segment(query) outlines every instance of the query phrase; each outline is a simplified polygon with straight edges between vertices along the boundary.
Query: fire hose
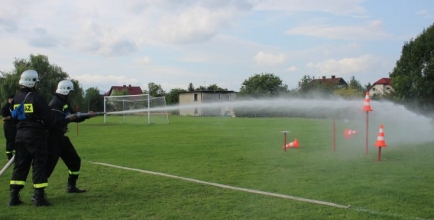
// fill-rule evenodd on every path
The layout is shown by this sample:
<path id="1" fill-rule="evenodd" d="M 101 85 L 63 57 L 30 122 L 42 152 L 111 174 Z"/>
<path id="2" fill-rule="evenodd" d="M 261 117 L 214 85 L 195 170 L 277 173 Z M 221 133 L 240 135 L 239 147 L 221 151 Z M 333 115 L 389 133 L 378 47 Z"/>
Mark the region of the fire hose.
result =
<path id="1" fill-rule="evenodd" d="M 15 154 L 8 162 L 1 170 L 0 172 L 0 176 L 2 176 L 8 169 L 13 163 L 15 158 Z"/>

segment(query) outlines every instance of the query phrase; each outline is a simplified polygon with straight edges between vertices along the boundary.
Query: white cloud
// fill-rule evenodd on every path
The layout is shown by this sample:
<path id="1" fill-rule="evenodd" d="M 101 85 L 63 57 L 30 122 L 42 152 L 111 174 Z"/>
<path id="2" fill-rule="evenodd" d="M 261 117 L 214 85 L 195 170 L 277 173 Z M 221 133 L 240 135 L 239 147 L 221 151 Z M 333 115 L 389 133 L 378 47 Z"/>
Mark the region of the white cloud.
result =
<path id="1" fill-rule="evenodd" d="M 146 56 L 142 58 L 135 59 L 134 62 L 141 65 L 149 64 L 151 63 L 151 59 L 148 57 Z"/>
<path id="2" fill-rule="evenodd" d="M 207 41 L 216 35 L 221 30 L 232 26 L 239 12 L 233 9 L 215 10 L 199 7 L 195 7 L 182 12 L 178 15 L 167 15 L 163 17 L 159 23 L 159 26 L 156 30 L 156 37 L 161 40 L 170 43 L 195 43 Z"/>
<path id="3" fill-rule="evenodd" d="M 352 15 L 357 16 L 364 15 L 366 12 L 365 8 L 360 5 L 364 0 L 320 0 L 322 1 L 314 0 L 292 0 L 288 1 L 274 0 L 256 0 L 252 2 L 256 3 L 254 8 L 257 10 L 271 10 L 294 11 L 308 12 L 315 11 L 325 12 L 327 13 L 339 15 Z"/>
<path id="4" fill-rule="evenodd" d="M 424 18 L 434 18 L 434 14 L 429 12 L 425 9 L 419 11 L 416 13 Z"/>
<path id="5" fill-rule="evenodd" d="M 364 26 L 343 26 L 321 25 L 317 25 L 298 27 L 290 29 L 285 32 L 289 35 L 302 35 L 307 36 L 324 38 L 336 40 L 377 40 L 386 39 L 392 36 L 386 32 L 382 28 L 382 21 L 376 20 L 371 22 Z"/>
<path id="6" fill-rule="evenodd" d="M 346 58 L 338 60 L 333 59 L 329 60 L 322 61 L 317 63 L 313 63 L 311 62 L 306 65 L 310 68 L 316 69 L 319 73 L 327 75 L 346 75 L 369 70 L 376 66 L 380 66 L 381 64 L 379 60 L 370 55 L 365 55 L 355 58 Z"/>
<path id="7" fill-rule="evenodd" d="M 274 66 L 280 64 L 281 64 L 285 61 L 286 57 L 286 55 L 282 53 L 276 55 L 268 53 L 262 52 L 263 51 L 259 52 L 258 52 L 253 59 L 257 65 L 263 65 Z"/>
<path id="8" fill-rule="evenodd" d="M 78 80 L 83 88 L 95 87 L 96 82 L 98 82 L 99 88 L 111 88 L 111 86 L 131 85 L 136 85 L 138 84 L 138 80 L 134 78 L 130 78 L 125 76 L 105 75 L 83 74 L 85 75 L 74 75 L 74 79 Z"/>
<path id="9" fill-rule="evenodd" d="M 294 72 L 298 70 L 299 69 L 294 66 L 292 66 L 286 69 L 288 70 L 286 71 L 290 72 Z"/>

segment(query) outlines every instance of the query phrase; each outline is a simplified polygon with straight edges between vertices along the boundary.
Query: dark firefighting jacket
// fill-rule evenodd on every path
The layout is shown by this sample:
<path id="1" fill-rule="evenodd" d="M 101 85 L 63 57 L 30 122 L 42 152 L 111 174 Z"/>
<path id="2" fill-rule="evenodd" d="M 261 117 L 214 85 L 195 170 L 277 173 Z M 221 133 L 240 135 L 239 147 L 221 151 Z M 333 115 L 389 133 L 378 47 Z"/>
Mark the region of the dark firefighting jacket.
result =
<path id="1" fill-rule="evenodd" d="M 47 104 L 44 98 L 36 93 L 34 89 L 30 88 L 21 88 L 19 93 L 15 96 L 11 104 L 15 109 L 24 99 L 24 107 L 26 118 L 25 120 L 14 121 L 16 124 L 17 129 L 16 140 L 15 138 L 16 143 L 30 143 L 33 141 L 32 137 L 40 137 L 41 133 L 49 129 L 56 127 L 66 126 L 67 123 L 69 123 L 69 119 L 54 117 L 51 110 Z"/>
<path id="2" fill-rule="evenodd" d="M 57 94 L 55 94 L 49 104 L 49 106 L 52 112 L 52 114 L 56 116 L 56 118 L 62 117 L 64 118 L 71 114 L 73 114 L 77 113 L 72 107 L 69 101 L 66 96 L 62 96 Z M 62 135 L 62 136 L 67 132 L 68 128 L 66 123 L 64 126 L 60 126 L 50 129 L 50 135 Z M 82 118 L 78 118 L 73 121 L 78 123 L 83 121 L 88 118 L 84 117 L 80 117 Z"/>

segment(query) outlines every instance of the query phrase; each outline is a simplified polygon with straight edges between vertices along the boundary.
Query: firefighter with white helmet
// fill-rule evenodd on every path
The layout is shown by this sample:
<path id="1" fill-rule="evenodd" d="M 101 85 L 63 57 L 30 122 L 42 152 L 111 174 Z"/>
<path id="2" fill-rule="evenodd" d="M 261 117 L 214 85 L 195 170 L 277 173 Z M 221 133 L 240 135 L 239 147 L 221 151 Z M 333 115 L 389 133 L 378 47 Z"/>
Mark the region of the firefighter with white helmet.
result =
<path id="1" fill-rule="evenodd" d="M 19 109 L 18 106 L 23 106 L 22 110 L 16 118 L 13 111 L 11 115 L 12 120 L 16 125 L 17 131 L 15 141 L 16 145 L 15 164 L 10 185 L 11 194 L 9 204 L 9 206 L 16 206 L 22 204 L 19 194 L 20 190 L 23 189 L 31 166 L 33 171 L 32 175 L 34 194 L 33 201 L 36 206 L 48 206 L 52 204 L 46 198 L 45 189 L 48 185 L 47 166 L 48 151 L 46 141 L 46 129 L 54 127 L 64 126 L 71 120 L 75 120 L 75 118 L 68 119 L 64 118 L 55 118 L 43 97 L 37 94 L 37 87 L 39 80 L 38 73 L 34 70 L 26 70 L 21 75 L 19 82 L 20 88 L 18 93 L 14 98 L 11 103 L 14 109 Z"/>
<path id="2" fill-rule="evenodd" d="M 6 141 L 6 156 L 9 161 L 12 157 L 14 153 L 15 149 L 15 145 L 16 127 L 15 123 L 12 122 L 11 117 L 11 111 L 13 107 L 12 107 L 11 103 L 15 95 L 11 93 L 8 97 L 6 104 L 2 107 L 1 112 L 2 110 L 2 117 L 4 134 Z"/>
<path id="3" fill-rule="evenodd" d="M 81 159 L 71 142 L 68 136 L 64 135 L 68 130 L 67 125 L 51 128 L 49 132 L 48 144 L 50 153 L 47 168 L 47 174 L 49 178 L 52 172 L 53 172 L 59 158 L 60 157 L 68 168 L 69 170 L 68 183 L 66 191 L 68 193 L 82 193 L 87 191 L 84 189 L 80 189 L 76 187 L 76 182 L 79 176 L 81 165 Z M 55 94 L 49 104 L 53 114 L 64 118 L 77 113 L 73 108 L 69 100 L 69 96 L 74 89 L 73 81 L 67 80 L 61 80 L 58 84 Z M 89 112 L 87 117 L 79 117 L 77 116 L 75 120 L 70 121 L 78 123 L 94 116 L 93 112 Z"/>

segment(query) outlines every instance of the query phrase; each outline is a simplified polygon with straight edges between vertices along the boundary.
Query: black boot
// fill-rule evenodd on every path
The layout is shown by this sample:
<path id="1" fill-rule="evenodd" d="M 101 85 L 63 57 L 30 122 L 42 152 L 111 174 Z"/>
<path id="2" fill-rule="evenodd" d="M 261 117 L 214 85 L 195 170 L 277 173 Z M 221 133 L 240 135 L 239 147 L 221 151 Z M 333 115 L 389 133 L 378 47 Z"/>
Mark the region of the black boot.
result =
<path id="1" fill-rule="evenodd" d="M 76 187 L 76 182 L 78 178 L 78 175 L 69 175 L 68 181 L 68 185 L 66 191 L 68 193 L 83 193 L 87 191 L 84 189 L 80 189 Z"/>
<path id="2" fill-rule="evenodd" d="M 19 191 L 22 189 L 12 186 L 11 187 L 11 192 L 10 197 L 9 206 L 15 206 L 19 205 L 23 203 L 20 199 Z"/>
<path id="3" fill-rule="evenodd" d="M 34 202 L 35 206 L 39 207 L 42 206 L 49 206 L 52 204 L 47 200 L 46 195 L 44 190 L 43 188 L 41 189 L 35 189 L 34 193 L 34 197 L 31 198 L 34 198 Z"/>

